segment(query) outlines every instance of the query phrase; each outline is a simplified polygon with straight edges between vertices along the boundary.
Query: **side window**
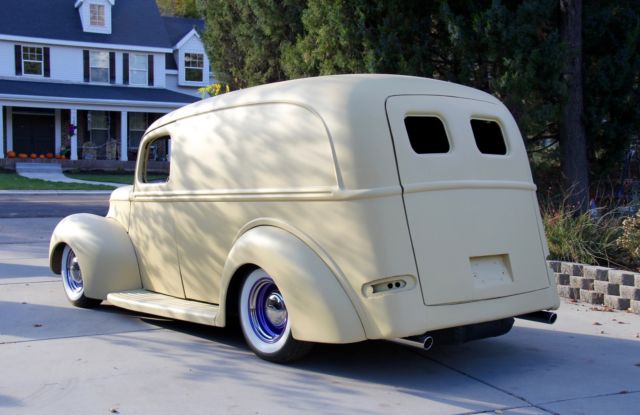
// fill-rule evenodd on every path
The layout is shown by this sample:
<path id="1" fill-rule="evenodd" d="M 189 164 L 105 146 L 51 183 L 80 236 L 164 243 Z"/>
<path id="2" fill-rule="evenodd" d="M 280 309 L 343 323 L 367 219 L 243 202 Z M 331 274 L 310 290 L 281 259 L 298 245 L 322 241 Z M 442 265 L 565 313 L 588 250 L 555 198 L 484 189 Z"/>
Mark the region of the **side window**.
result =
<path id="1" fill-rule="evenodd" d="M 411 146 L 416 153 L 421 154 L 429 154 L 448 153 L 450 150 L 450 145 L 444 125 L 440 118 L 433 116 L 409 116 L 404 119 L 405 126 Z"/>
<path id="2" fill-rule="evenodd" d="M 507 149 L 504 137 L 500 126 L 497 122 L 489 120 L 472 119 L 471 124 L 476 144 L 480 152 L 484 154 L 499 155 L 507 155 Z"/>
<path id="3" fill-rule="evenodd" d="M 164 183 L 169 180 L 170 170 L 171 148 L 171 136 L 162 136 L 146 144 L 144 150 L 144 164 L 140 179 L 144 183 Z"/>

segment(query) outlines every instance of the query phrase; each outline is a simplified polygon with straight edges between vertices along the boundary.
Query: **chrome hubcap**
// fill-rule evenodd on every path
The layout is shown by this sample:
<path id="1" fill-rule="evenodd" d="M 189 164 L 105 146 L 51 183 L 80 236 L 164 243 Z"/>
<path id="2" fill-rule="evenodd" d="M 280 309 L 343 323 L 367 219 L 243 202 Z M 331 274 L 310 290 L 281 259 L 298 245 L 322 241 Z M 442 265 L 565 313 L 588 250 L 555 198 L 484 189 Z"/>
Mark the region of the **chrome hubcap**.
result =
<path id="1" fill-rule="evenodd" d="M 280 326 L 286 321 L 287 317 L 287 311 L 285 307 L 283 298 L 279 292 L 275 292 L 270 295 L 267 299 L 266 304 L 266 315 L 270 323 L 276 326 Z"/>
<path id="2" fill-rule="evenodd" d="M 267 343 L 275 343 L 281 338 L 285 331 L 288 320 L 288 315 L 283 297 L 271 278 L 266 277 L 257 280 L 251 288 L 249 295 L 249 311 L 251 328 L 259 339 Z"/>
<path id="3" fill-rule="evenodd" d="M 80 293 L 83 289 L 83 281 L 81 269 L 78 260 L 73 251 L 70 251 L 66 261 L 66 267 L 63 278 L 64 278 L 66 285 L 70 291 L 74 293 Z"/>

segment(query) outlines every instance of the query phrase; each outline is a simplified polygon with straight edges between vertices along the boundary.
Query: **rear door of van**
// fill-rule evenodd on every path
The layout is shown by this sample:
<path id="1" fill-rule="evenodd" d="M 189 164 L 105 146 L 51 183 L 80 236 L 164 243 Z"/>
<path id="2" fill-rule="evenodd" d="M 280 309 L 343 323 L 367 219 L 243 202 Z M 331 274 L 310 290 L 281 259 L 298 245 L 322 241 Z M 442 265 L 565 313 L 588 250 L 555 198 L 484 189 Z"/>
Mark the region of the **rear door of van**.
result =
<path id="1" fill-rule="evenodd" d="M 502 104 L 457 97 L 418 95 L 390 96 L 385 104 L 392 136 L 407 218 L 425 305 L 454 304 L 509 296 L 547 288 L 549 284 L 544 252 L 537 200 L 524 145 L 515 121 Z"/>

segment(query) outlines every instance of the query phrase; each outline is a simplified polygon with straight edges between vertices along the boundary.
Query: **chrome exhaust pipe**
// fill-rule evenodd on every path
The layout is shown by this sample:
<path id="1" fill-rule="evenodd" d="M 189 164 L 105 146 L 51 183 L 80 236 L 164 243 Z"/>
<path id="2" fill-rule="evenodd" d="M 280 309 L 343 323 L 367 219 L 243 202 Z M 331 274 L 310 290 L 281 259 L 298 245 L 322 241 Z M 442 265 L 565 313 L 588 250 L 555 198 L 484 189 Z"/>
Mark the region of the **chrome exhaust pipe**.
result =
<path id="1" fill-rule="evenodd" d="M 434 343 L 434 338 L 430 335 L 426 333 L 425 334 L 417 336 L 412 336 L 403 338 L 403 340 L 405 340 L 409 341 L 413 343 L 417 343 L 421 344 L 424 349 L 428 351 L 429 350 L 433 347 Z"/>
<path id="2" fill-rule="evenodd" d="M 539 311 L 516 316 L 516 318 L 522 319 L 548 324 L 554 324 L 557 318 L 557 314 L 552 312 L 546 311 Z"/>
<path id="3" fill-rule="evenodd" d="M 426 335 L 423 343 L 423 347 L 426 351 L 430 350 L 433 346 L 434 344 L 434 340 L 432 336 L 428 335 Z"/>

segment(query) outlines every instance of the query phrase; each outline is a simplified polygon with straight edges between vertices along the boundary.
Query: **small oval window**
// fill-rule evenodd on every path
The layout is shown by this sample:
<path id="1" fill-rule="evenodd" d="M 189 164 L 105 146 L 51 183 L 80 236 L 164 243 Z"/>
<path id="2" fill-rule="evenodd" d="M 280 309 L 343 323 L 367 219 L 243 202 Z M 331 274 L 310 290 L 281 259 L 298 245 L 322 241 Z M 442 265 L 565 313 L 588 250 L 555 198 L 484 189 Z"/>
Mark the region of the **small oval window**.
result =
<path id="1" fill-rule="evenodd" d="M 500 126 L 497 122 L 489 120 L 473 119 L 471 121 L 471 125 L 477 147 L 481 153 L 495 155 L 507 155 L 507 149 L 504 137 Z"/>
<path id="2" fill-rule="evenodd" d="M 421 154 L 427 154 L 448 153 L 450 150 L 450 145 L 444 125 L 440 118 L 432 116 L 411 116 L 405 117 L 404 122 L 411 146 L 416 153 Z"/>

